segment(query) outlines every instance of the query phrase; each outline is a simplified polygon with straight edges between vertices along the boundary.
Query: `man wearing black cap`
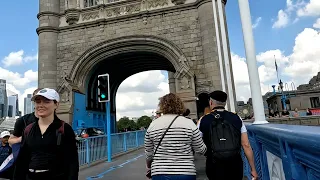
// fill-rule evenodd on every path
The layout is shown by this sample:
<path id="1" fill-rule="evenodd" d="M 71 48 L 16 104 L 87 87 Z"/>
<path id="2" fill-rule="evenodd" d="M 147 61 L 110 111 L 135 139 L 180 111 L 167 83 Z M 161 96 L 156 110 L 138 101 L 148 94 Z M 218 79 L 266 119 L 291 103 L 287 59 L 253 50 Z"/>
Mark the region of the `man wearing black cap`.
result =
<path id="1" fill-rule="evenodd" d="M 249 142 L 246 128 L 243 123 L 241 118 L 236 114 L 225 110 L 225 107 L 227 99 L 227 94 L 222 91 L 215 91 L 210 94 L 209 103 L 212 110 L 210 114 L 203 116 L 199 125 L 199 128 L 202 133 L 204 142 L 207 147 L 207 151 L 206 155 L 207 159 L 206 164 L 206 173 L 209 179 L 210 180 L 222 179 L 231 180 L 242 180 L 243 176 L 243 164 L 240 152 L 242 147 L 251 167 L 251 174 L 254 179 L 258 177 L 254 164 L 254 156 Z"/>

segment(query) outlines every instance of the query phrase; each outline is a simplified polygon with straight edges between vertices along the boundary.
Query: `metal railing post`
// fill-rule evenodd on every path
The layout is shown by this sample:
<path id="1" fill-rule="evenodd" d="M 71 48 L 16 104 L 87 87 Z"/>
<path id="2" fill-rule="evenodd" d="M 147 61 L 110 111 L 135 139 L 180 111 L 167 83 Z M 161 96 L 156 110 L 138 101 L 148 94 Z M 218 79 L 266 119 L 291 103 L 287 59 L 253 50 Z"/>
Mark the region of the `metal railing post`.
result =
<path id="1" fill-rule="evenodd" d="M 126 134 L 128 133 L 124 133 L 124 137 L 123 142 L 124 140 L 123 144 L 124 142 L 123 146 L 124 148 L 124 152 L 128 151 L 127 150 L 127 144 L 126 140 L 127 142 Z"/>
<path id="2" fill-rule="evenodd" d="M 89 166 L 90 160 L 90 154 L 89 141 L 88 139 L 84 140 L 86 141 L 86 162 Z"/>
<path id="3" fill-rule="evenodd" d="M 139 147 L 138 133 L 139 131 L 134 132 L 136 133 L 136 146 Z"/>

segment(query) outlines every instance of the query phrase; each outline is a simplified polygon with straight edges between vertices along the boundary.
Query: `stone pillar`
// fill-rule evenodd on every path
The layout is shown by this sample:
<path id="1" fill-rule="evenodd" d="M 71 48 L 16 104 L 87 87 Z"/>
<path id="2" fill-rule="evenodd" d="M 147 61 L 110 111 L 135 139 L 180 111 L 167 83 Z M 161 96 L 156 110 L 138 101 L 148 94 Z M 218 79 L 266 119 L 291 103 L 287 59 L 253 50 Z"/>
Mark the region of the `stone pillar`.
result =
<path id="1" fill-rule="evenodd" d="M 205 79 L 201 79 L 197 78 L 197 82 L 196 82 L 198 85 L 198 82 L 207 79 L 205 80 L 211 80 L 211 84 L 208 84 L 209 88 L 210 91 L 217 90 L 222 90 L 219 64 L 218 53 L 215 31 L 213 11 L 212 2 L 210 1 L 203 1 L 198 7 L 199 22 L 200 26 L 200 31 L 202 42 L 203 53 L 204 63 L 204 67 L 203 71 L 206 75 Z"/>
<path id="2" fill-rule="evenodd" d="M 234 99 L 235 109 L 237 112 L 237 102 L 236 97 L 235 86 L 233 74 L 232 62 L 230 48 L 230 44 L 229 40 L 228 31 L 226 15 L 225 6 L 226 2 L 223 1 L 225 0 L 222 0 L 223 12 L 223 17 L 224 21 L 225 31 L 227 42 L 227 47 L 229 59 L 227 60 L 226 61 L 223 57 L 223 62 L 228 61 L 229 61 L 229 65 L 231 76 L 231 81 L 232 87 L 230 87 L 226 86 L 226 93 L 227 91 L 228 93 L 228 89 L 227 88 L 231 88 L 232 90 L 233 95 Z M 230 103 L 228 100 L 228 104 L 230 107 Z M 224 65 L 223 65 L 224 67 L 226 66 Z M 226 73 L 225 70 L 224 72 Z M 227 82 L 226 83 L 227 85 Z"/>
<path id="3" fill-rule="evenodd" d="M 57 89 L 57 46 L 59 21 L 60 1 L 56 0 L 39 0 L 40 5 L 39 8 L 39 12 L 38 16 L 39 22 L 39 27 L 37 31 L 39 37 L 38 68 L 38 87 L 45 87 Z"/>
<path id="4" fill-rule="evenodd" d="M 172 93 L 176 93 L 176 88 L 174 74 L 173 72 L 168 72 L 168 77 L 169 87 L 169 91 Z"/>
<path id="5" fill-rule="evenodd" d="M 217 39 L 215 29 L 214 21 L 213 6 L 212 1 L 206 1 L 198 7 L 199 19 L 201 33 L 205 67 L 205 71 L 208 77 L 212 82 L 210 89 L 210 91 L 218 90 L 222 90 L 221 78 L 219 65 L 218 52 L 218 46 L 217 41 L 221 41 L 220 45 L 222 61 L 222 65 L 224 69 L 223 74 L 224 72 L 224 79 L 226 89 L 226 93 L 228 93 L 228 88 L 232 88 L 233 95 L 236 105 L 236 98 L 234 80 L 233 76 L 231 56 L 228 35 L 227 26 L 225 12 L 225 6 L 226 2 L 225 0 L 221 0 L 224 10 L 223 16 L 225 26 L 226 28 L 227 48 L 229 56 L 229 59 L 227 60 L 224 59 L 223 52 L 221 36 L 221 31 L 220 26 L 218 9 L 217 2 L 214 4 L 217 10 L 216 14 L 218 22 L 218 27 L 220 38 L 221 39 Z M 226 76 L 225 65 L 225 61 L 229 61 L 232 83 L 232 87 L 228 87 Z M 228 109 L 230 109 L 230 102 L 227 103 Z"/>
<path id="6" fill-rule="evenodd" d="M 197 119 L 197 108 L 196 104 L 195 87 L 194 77 L 192 73 L 189 71 L 185 69 L 183 69 L 179 72 L 177 72 L 174 74 L 176 90 L 176 94 L 180 97 L 184 104 L 185 108 L 190 110 L 190 117 L 193 119 Z"/>

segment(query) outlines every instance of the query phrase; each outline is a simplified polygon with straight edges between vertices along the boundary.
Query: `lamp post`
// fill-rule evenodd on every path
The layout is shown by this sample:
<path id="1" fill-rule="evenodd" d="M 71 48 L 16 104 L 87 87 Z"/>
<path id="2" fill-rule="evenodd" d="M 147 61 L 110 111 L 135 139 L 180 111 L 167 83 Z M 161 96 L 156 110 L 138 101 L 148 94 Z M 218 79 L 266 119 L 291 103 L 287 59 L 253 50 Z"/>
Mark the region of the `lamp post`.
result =
<path id="1" fill-rule="evenodd" d="M 287 109 L 286 106 L 286 97 L 283 91 L 283 83 L 280 78 L 279 86 L 281 91 L 282 96 L 281 94 L 281 100 L 283 105 L 283 109 L 287 110 L 285 109 Z"/>
<path id="2" fill-rule="evenodd" d="M 249 4 L 248 0 L 238 0 L 240 15 L 242 26 L 243 36 L 244 42 L 247 61 L 248 71 L 250 82 L 251 93 L 254 112 L 255 118 L 255 120 L 253 124 L 264 124 L 268 123 L 265 118 L 265 114 L 263 104 L 261 89 L 260 84 L 260 80 L 258 71 L 254 41 L 251 18 Z M 220 0 L 218 0 L 219 3 Z"/>

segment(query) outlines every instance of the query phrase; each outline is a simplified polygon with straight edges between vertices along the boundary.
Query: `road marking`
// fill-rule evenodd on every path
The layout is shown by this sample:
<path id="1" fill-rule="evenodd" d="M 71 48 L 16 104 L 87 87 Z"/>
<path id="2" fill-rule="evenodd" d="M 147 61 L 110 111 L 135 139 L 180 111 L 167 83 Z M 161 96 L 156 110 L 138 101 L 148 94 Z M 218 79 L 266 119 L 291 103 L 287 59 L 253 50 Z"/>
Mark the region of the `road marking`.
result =
<path id="1" fill-rule="evenodd" d="M 136 157 L 125 161 L 124 163 L 114 166 L 111 167 L 105 171 L 95 176 L 91 176 L 86 178 L 86 180 L 91 180 L 100 179 L 104 177 L 104 175 L 114 170 L 121 168 L 123 168 L 123 166 L 131 162 L 135 161 L 139 158 L 145 155 L 146 154 L 141 154 L 137 156 Z"/>

